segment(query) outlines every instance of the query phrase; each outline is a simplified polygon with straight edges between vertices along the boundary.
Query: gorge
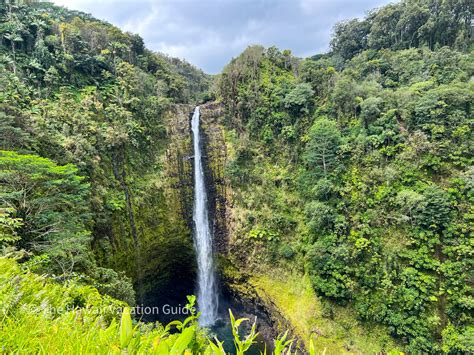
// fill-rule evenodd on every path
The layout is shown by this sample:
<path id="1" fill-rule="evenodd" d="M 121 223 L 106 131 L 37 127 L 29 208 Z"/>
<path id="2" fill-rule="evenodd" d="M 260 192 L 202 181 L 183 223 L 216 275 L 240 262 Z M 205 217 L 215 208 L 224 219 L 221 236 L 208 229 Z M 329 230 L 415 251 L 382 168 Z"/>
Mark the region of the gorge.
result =
<path id="1" fill-rule="evenodd" d="M 277 353 L 343 354 L 474 353 L 472 306 L 472 252 L 474 187 L 473 146 L 474 59 L 471 22 L 473 1 L 404 0 L 370 11 L 365 17 L 336 24 L 328 52 L 299 59 L 288 49 L 251 45 L 229 62 L 218 75 L 209 75 L 185 61 L 147 49 L 141 37 L 83 13 L 40 1 L 0 1 L 0 350 L 7 353 L 240 354 L 263 351 Z M 161 309 L 160 315 L 132 314 L 135 306 Z"/>

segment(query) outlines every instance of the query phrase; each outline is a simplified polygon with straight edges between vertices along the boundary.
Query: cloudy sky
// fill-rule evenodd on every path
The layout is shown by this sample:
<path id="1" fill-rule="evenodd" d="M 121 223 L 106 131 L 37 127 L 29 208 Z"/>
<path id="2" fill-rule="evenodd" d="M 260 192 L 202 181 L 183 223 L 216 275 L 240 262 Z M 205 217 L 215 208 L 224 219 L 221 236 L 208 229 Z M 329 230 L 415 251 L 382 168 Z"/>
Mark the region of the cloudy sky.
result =
<path id="1" fill-rule="evenodd" d="M 218 73 L 231 58 L 236 56 L 250 44 L 260 44 L 267 46 L 275 45 L 281 49 L 291 49 L 295 55 L 302 57 L 327 51 L 333 25 L 337 22 L 344 19 L 363 16 L 367 10 L 386 4 L 390 0 L 99 0 L 51 0 L 56 4 L 90 13 L 96 17 L 107 21 L 127 31 L 138 33 L 143 37 L 148 48 L 184 59 L 210 73 Z"/>

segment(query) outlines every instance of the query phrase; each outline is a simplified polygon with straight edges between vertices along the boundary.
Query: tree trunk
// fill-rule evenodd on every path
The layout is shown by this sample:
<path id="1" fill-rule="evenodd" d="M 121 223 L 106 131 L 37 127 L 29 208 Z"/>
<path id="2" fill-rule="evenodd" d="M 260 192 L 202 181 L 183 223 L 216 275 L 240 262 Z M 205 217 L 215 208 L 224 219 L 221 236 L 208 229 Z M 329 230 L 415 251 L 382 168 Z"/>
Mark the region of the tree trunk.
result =
<path id="1" fill-rule="evenodd" d="M 16 73 L 16 56 L 15 45 L 15 41 L 13 40 L 11 40 L 11 44 L 13 59 L 13 71 L 15 75 Z"/>

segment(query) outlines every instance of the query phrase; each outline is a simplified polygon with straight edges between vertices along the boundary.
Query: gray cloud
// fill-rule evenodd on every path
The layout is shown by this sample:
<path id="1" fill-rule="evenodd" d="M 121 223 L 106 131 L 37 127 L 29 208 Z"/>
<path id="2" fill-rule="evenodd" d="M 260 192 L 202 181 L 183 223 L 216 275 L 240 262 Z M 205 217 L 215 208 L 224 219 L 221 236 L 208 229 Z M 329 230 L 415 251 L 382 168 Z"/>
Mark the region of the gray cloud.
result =
<path id="1" fill-rule="evenodd" d="M 96 17 L 107 21 L 127 31 L 138 33 L 143 37 L 148 48 L 184 59 L 210 73 L 220 72 L 224 65 L 249 45 L 260 44 L 267 46 L 275 45 L 282 49 L 291 49 L 295 55 L 303 57 L 327 51 L 333 25 L 340 20 L 363 16 L 367 10 L 386 4 L 389 0 L 258 0 L 153 0 L 52 0 L 57 4 L 90 13 Z"/>

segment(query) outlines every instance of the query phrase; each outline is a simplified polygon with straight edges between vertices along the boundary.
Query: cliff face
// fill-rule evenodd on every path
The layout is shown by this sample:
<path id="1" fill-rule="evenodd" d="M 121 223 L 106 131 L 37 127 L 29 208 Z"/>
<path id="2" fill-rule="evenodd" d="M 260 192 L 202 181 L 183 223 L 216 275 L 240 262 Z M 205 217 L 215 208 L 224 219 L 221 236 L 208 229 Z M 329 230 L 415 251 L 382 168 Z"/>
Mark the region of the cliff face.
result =
<path id="1" fill-rule="evenodd" d="M 225 177 L 225 169 L 227 161 L 227 151 L 225 137 L 225 131 L 221 123 L 223 111 L 221 106 L 213 102 L 200 106 L 201 118 L 201 131 L 204 151 L 206 183 L 208 187 L 209 203 L 209 209 L 213 223 L 213 229 L 216 251 L 221 255 L 226 255 L 228 251 L 229 233 L 229 229 L 231 225 L 231 193 L 230 186 Z"/>
<path id="2" fill-rule="evenodd" d="M 166 183 L 166 190 L 167 200 L 173 204 L 172 209 L 179 212 L 179 214 L 191 232 L 192 226 L 193 184 L 193 169 L 192 158 L 193 154 L 192 139 L 190 125 L 190 120 L 194 107 L 191 105 L 176 105 L 168 114 L 166 120 L 166 130 L 168 142 L 167 149 L 165 154 L 164 175 L 164 180 Z"/>
<path id="3" fill-rule="evenodd" d="M 244 226 L 248 221 L 248 210 L 257 212 L 266 206 L 255 205 L 255 194 L 261 193 L 256 186 L 248 185 L 243 188 L 232 184 L 230 173 L 226 175 L 226 168 L 230 165 L 236 146 L 235 136 L 227 127 L 227 119 L 222 108 L 219 104 L 212 102 L 201 105 L 201 125 L 206 159 L 205 161 L 210 211 L 213 218 L 213 228 L 216 247 L 218 254 L 218 269 L 224 295 L 242 305 L 244 309 L 242 316 L 258 316 L 259 332 L 269 339 L 288 330 L 292 339 L 296 339 L 297 348 L 304 354 L 309 345 L 309 340 L 313 339 L 317 352 L 346 353 L 380 353 L 385 347 L 392 348 L 396 347 L 387 337 L 384 329 L 375 327 L 368 329 L 361 326 L 355 316 L 345 308 L 330 304 L 321 299 L 315 292 L 307 274 L 296 268 L 285 270 L 270 263 L 262 263 L 258 268 L 254 260 L 260 259 L 259 245 L 248 244 L 248 232 Z M 258 220 L 254 220 L 252 224 L 258 224 Z"/>
<path id="4" fill-rule="evenodd" d="M 193 293 L 195 276 L 195 260 L 192 233 L 193 178 L 192 171 L 192 142 L 190 132 L 189 117 L 193 109 L 193 105 L 176 105 L 168 113 L 165 120 L 166 128 L 166 149 L 162 157 L 162 170 L 160 178 L 162 185 L 158 187 L 157 193 L 161 196 L 161 207 L 165 213 L 163 217 L 166 221 L 161 234 L 156 230 L 141 248 L 145 250 L 147 264 L 157 265 L 146 274 L 142 276 L 145 286 L 143 290 L 144 302 L 156 305 L 167 304 L 179 304 L 185 302 L 185 295 Z M 161 216 L 154 216 L 155 221 Z"/>
<path id="5" fill-rule="evenodd" d="M 226 130 L 224 126 L 224 112 L 221 104 L 211 102 L 200 106 L 201 112 L 201 126 L 206 160 L 205 164 L 209 201 L 209 208 L 213 221 L 213 230 L 216 249 L 218 256 L 218 267 L 224 295 L 236 301 L 244 307 L 243 315 L 250 314 L 259 320 L 259 332 L 269 339 L 287 330 L 293 334 L 293 338 L 298 338 L 293 326 L 285 317 L 273 300 L 255 281 L 256 276 L 246 270 L 242 262 L 245 258 L 234 246 L 234 242 L 239 239 L 239 234 L 236 228 L 233 206 L 233 193 L 231 184 L 225 173 L 228 160 L 228 143 L 226 139 Z M 303 342 L 298 341 L 299 347 L 304 348 Z"/>
<path id="6" fill-rule="evenodd" d="M 131 159 L 124 159 L 124 168 L 126 172 L 126 182 L 130 195 L 130 201 L 137 238 L 134 242 L 130 220 L 124 208 L 117 209 L 108 220 L 104 221 L 104 229 L 109 234 L 108 242 L 103 241 L 95 246 L 96 252 L 106 265 L 125 272 L 132 279 L 137 296 L 137 303 L 147 305 L 177 304 L 185 302 L 185 295 L 193 293 L 195 276 L 195 261 L 192 234 L 192 202 L 193 197 L 192 158 L 192 144 L 189 125 L 189 115 L 193 109 L 193 105 L 176 105 L 171 107 L 164 117 L 164 129 L 160 137 L 150 137 L 159 146 L 158 155 L 153 157 L 144 155 L 140 157 L 143 168 L 139 171 L 130 163 Z"/>

